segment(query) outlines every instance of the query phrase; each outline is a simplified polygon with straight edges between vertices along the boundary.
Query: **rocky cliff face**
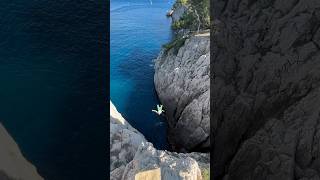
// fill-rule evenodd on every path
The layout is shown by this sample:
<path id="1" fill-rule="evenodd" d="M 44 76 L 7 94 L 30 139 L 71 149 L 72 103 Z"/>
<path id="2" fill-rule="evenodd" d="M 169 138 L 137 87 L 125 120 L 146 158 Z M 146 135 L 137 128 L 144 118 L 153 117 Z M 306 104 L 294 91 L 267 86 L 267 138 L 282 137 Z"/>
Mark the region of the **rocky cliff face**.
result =
<path id="1" fill-rule="evenodd" d="M 175 22 L 179 20 L 180 20 L 180 19 L 187 10 L 187 7 L 186 6 L 179 3 L 178 3 L 174 9 L 173 7 L 173 12 L 171 16 L 172 17 L 172 21 Z"/>
<path id="2" fill-rule="evenodd" d="M 185 154 L 156 150 L 151 143 L 147 142 L 145 138 L 124 119 L 111 102 L 110 103 L 110 133 L 110 163 L 111 169 L 110 176 L 112 180 L 135 180 L 135 178 L 140 179 L 147 178 L 169 180 L 186 180 L 190 179 L 197 180 L 202 180 L 201 170 L 205 169 L 209 169 L 209 154 L 195 153 Z"/>
<path id="3" fill-rule="evenodd" d="M 210 80 L 209 76 L 210 60 L 210 37 L 209 33 L 193 35 L 186 40 L 184 44 L 175 55 L 173 48 L 167 52 L 163 51 L 159 56 L 155 62 L 155 70 L 154 81 L 157 93 L 161 102 L 164 106 L 169 124 L 169 132 L 168 136 L 171 145 L 173 145 L 175 150 L 181 151 L 186 150 L 190 151 L 199 150 L 204 150 L 210 148 L 210 140 L 209 136 L 210 130 L 210 119 L 209 98 Z"/>
<path id="4" fill-rule="evenodd" d="M 213 107 L 213 119 L 212 130 L 214 139 L 213 150 L 214 175 L 216 179 L 234 180 L 295 179 L 303 180 L 312 179 L 320 179 L 320 37 L 320 0 L 291 0 L 287 1 L 279 0 L 268 1 L 232 0 L 227 1 L 219 0 L 214 0 L 212 8 L 214 12 L 214 34 L 212 34 L 212 72 L 214 76 L 211 92 Z"/>
<path id="5" fill-rule="evenodd" d="M 18 146 L 2 125 L 0 122 L 0 180 L 41 180 L 43 179 L 37 172 L 35 167 L 24 158 Z"/>
<path id="6" fill-rule="evenodd" d="M 117 110 L 114 105 L 110 102 L 110 163 L 111 161 L 110 167 L 112 171 L 118 168 L 123 168 L 133 159 L 136 152 L 141 143 L 146 142 L 146 140 L 144 136 L 130 125 L 122 116 Z"/>

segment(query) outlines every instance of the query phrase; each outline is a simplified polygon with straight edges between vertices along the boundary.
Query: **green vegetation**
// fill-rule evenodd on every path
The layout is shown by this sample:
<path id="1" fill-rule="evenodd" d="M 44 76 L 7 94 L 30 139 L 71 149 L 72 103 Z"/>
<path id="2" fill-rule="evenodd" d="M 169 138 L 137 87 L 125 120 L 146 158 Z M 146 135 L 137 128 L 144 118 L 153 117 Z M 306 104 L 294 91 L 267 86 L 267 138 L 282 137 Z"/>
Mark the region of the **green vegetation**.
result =
<path id="1" fill-rule="evenodd" d="M 179 6 L 177 5 L 183 5 L 187 7 L 188 11 L 184 13 L 180 20 L 172 24 L 172 28 L 175 30 L 183 29 L 198 30 L 198 28 L 202 29 L 206 29 L 210 28 L 210 7 L 209 0 L 177 0 L 174 6 L 175 9 Z"/>
<path id="2" fill-rule="evenodd" d="M 198 30 L 209 29 L 210 27 L 210 15 L 209 0 L 176 0 L 176 2 L 173 7 L 174 9 L 177 8 L 182 5 L 186 7 L 188 9 L 182 16 L 178 21 L 176 21 L 171 25 L 173 30 L 178 30 L 187 29 L 191 31 L 191 33 L 192 33 Z M 187 38 L 181 35 L 179 36 L 174 39 L 174 40 L 162 46 L 165 50 L 167 53 L 170 49 L 174 49 L 174 53 L 177 54 L 179 49 L 184 45 L 185 41 Z"/>
<path id="3" fill-rule="evenodd" d="M 188 0 L 177 0 L 176 3 L 186 5 L 188 2 Z"/>
<path id="4" fill-rule="evenodd" d="M 174 48 L 174 53 L 177 54 L 179 49 L 184 45 L 186 38 L 187 37 L 178 37 L 176 38 L 171 42 L 168 43 L 164 45 L 163 46 L 164 50 L 165 48 L 165 52 L 167 52 L 171 49 Z"/>
<path id="5" fill-rule="evenodd" d="M 182 17 L 177 21 L 172 24 L 172 29 L 176 30 L 183 29 L 193 29 L 197 27 L 193 27 L 197 24 L 194 23 L 196 20 L 194 13 L 190 12 L 188 13 L 184 13 Z"/>
<path id="6" fill-rule="evenodd" d="M 201 28 L 203 29 L 207 29 L 210 28 L 210 1 L 208 0 L 189 0 L 189 1 L 191 5 L 197 12 L 199 16 L 201 24 Z"/>
<path id="7" fill-rule="evenodd" d="M 202 170 L 201 171 L 201 172 L 203 180 L 210 180 L 210 173 L 209 169 L 204 169 Z"/>
<path id="8" fill-rule="evenodd" d="M 187 5 L 188 4 L 188 0 L 176 0 L 176 1 L 173 6 L 173 8 L 175 8 L 179 6 L 180 5 Z"/>

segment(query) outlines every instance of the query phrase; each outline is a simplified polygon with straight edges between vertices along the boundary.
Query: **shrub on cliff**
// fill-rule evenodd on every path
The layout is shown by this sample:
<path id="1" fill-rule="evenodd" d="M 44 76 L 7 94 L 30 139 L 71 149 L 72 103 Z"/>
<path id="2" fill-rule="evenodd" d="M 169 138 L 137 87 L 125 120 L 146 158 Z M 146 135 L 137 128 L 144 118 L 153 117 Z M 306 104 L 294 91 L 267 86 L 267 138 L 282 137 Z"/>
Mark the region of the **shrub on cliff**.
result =
<path id="1" fill-rule="evenodd" d="M 206 29 L 210 28 L 210 15 L 209 0 L 177 0 L 174 6 L 175 9 L 179 4 L 185 5 L 189 9 L 182 16 L 180 20 L 177 21 L 172 24 L 172 28 L 175 30 L 186 29 L 195 30 L 202 29 Z"/>
<path id="2" fill-rule="evenodd" d="M 210 180 L 210 170 L 208 169 L 204 169 L 202 170 L 201 171 L 201 172 L 203 180 Z"/>
<path id="3" fill-rule="evenodd" d="M 167 52 L 171 49 L 174 48 L 174 53 L 177 54 L 179 49 L 184 45 L 185 41 L 188 38 L 184 37 L 178 37 L 176 38 L 172 41 L 164 45 L 163 46 L 163 47 L 165 51 L 166 52 Z"/>
<path id="4" fill-rule="evenodd" d="M 173 6 L 173 9 L 177 8 L 179 5 L 187 5 L 188 4 L 188 0 L 176 0 L 176 1 Z"/>
<path id="5" fill-rule="evenodd" d="M 206 29 L 210 28 L 210 1 L 208 0 L 189 0 L 190 3 L 193 8 L 198 13 L 200 20 L 202 29 Z"/>
<path id="6" fill-rule="evenodd" d="M 195 15 L 191 12 L 187 12 L 189 13 L 184 13 L 182 17 L 181 16 L 180 20 L 176 21 L 172 24 L 172 29 L 176 30 L 185 29 L 195 29 L 196 27 L 194 22 L 196 21 Z"/>
<path id="7" fill-rule="evenodd" d="M 188 0 L 177 0 L 176 3 L 179 4 L 186 5 L 188 2 Z"/>

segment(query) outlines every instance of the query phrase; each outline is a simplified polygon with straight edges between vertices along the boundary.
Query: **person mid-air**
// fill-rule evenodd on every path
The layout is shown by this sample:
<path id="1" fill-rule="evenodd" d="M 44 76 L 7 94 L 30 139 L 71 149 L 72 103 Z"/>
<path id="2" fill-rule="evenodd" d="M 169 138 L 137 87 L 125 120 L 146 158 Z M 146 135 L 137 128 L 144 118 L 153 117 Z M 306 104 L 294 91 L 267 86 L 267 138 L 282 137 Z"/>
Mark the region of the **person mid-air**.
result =
<path id="1" fill-rule="evenodd" d="M 154 112 L 158 114 L 159 115 L 160 115 L 164 112 L 165 112 L 163 108 L 163 105 L 157 105 L 157 110 L 152 110 L 152 112 Z"/>

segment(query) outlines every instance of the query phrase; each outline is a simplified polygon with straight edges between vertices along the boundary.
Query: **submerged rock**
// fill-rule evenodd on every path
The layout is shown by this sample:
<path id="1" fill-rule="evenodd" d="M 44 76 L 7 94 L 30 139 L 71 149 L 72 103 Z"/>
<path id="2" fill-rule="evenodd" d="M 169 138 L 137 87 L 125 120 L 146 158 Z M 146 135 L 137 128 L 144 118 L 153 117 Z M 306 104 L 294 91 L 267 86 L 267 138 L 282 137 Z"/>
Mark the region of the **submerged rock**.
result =
<path id="1" fill-rule="evenodd" d="M 176 147 L 174 149 L 181 151 L 183 148 L 189 151 L 196 150 L 202 150 L 210 148 L 210 140 L 209 136 L 210 132 L 210 110 L 209 106 L 210 80 L 210 34 L 206 33 L 200 34 L 194 35 L 186 39 L 184 46 L 180 47 L 177 54 L 174 52 L 174 48 L 166 52 L 162 50 L 155 63 L 155 70 L 154 81 L 156 90 L 160 100 L 164 107 L 169 124 L 169 132 L 168 137 L 171 145 Z"/>
<path id="2" fill-rule="evenodd" d="M 29 162 L 24 158 L 18 146 L 13 139 L 5 129 L 0 122 L 0 180 L 43 180 L 43 179 L 38 173 L 35 167 Z"/>
<path id="3" fill-rule="evenodd" d="M 319 41 L 320 23 L 320 1 L 315 0 L 263 1 L 250 1 L 244 0 L 232 1 L 214 0 L 213 6 L 215 27 L 215 34 L 212 34 L 213 56 L 213 72 L 214 76 L 212 89 L 213 115 L 212 131 L 214 140 L 213 148 L 213 162 L 216 179 L 237 180 L 260 180 L 320 179 L 320 57 Z"/>
<path id="4" fill-rule="evenodd" d="M 199 153 L 191 153 L 187 154 L 164 151 L 155 149 L 152 144 L 145 139 L 142 134 L 132 127 L 121 115 L 116 109 L 114 105 L 110 101 L 110 127 L 111 131 L 110 138 L 110 167 L 111 165 L 110 174 L 111 180 L 128 180 L 138 178 L 153 177 L 157 177 L 160 175 L 162 180 L 190 180 L 188 179 L 198 180 L 202 180 L 201 169 L 210 169 L 209 160 L 209 154 Z M 157 169 L 159 169 L 159 173 Z"/>

